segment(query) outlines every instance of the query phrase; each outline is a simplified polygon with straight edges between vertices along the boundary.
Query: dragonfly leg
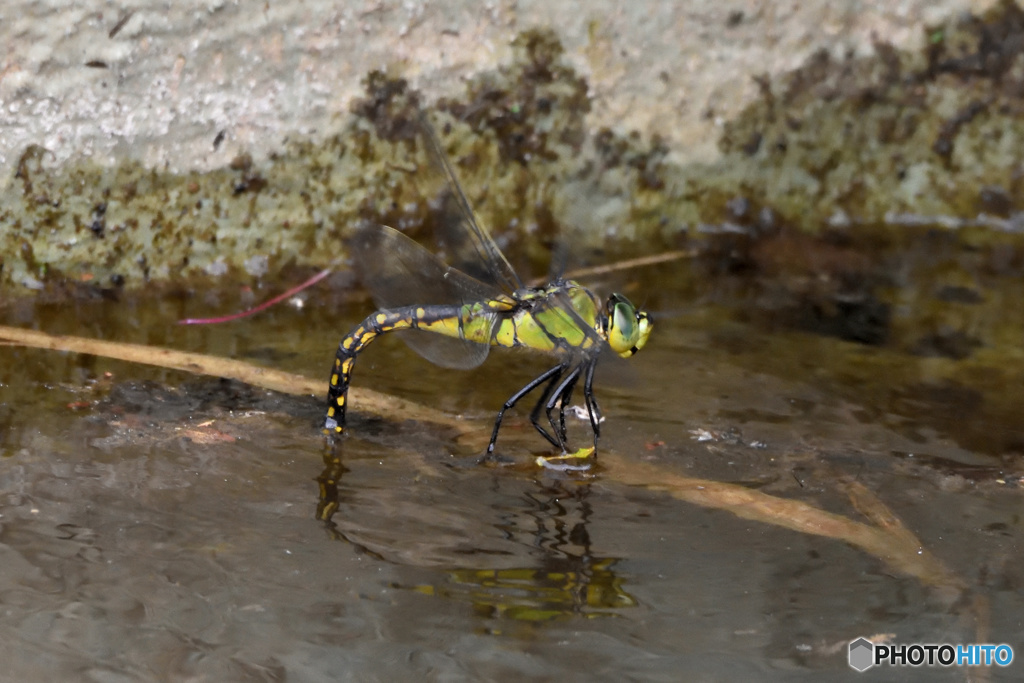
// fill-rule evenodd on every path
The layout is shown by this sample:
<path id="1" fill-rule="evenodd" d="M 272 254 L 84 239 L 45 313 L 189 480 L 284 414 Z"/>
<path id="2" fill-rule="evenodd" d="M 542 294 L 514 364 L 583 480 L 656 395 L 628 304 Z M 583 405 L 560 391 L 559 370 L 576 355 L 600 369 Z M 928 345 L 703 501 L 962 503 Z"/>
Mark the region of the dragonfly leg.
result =
<path id="1" fill-rule="evenodd" d="M 503 405 L 496 418 L 492 434 L 487 450 L 488 455 L 493 453 L 503 416 L 506 411 L 511 408 L 526 395 L 544 383 L 549 384 L 544 393 L 544 398 L 548 395 L 552 386 L 561 376 L 565 372 L 566 366 L 560 363 L 541 374 L 510 397 Z M 556 446 L 561 446 L 554 438 L 541 428 L 531 414 L 531 420 L 545 438 Z"/>
<path id="2" fill-rule="evenodd" d="M 593 392 L 593 380 L 597 362 L 596 359 L 590 361 L 587 365 L 584 383 L 584 395 L 590 421 L 594 435 L 594 446 L 596 450 L 600 432 L 601 412 L 595 396 Z"/>
<path id="3" fill-rule="evenodd" d="M 575 386 L 578 380 L 583 366 L 577 365 L 554 391 L 550 392 L 544 407 L 549 423 L 559 436 L 563 453 L 566 449 L 565 444 L 566 440 L 565 411 L 566 405 L 571 403 L 571 397 Z M 556 402 L 559 407 L 559 422 L 557 426 L 552 414 Z"/>
<path id="4" fill-rule="evenodd" d="M 547 399 L 544 405 L 548 420 L 557 435 L 562 439 L 562 455 L 550 457 L 538 457 L 536 461 L 538 465 L 560 471 L 583 471 L 589 469 L 590 463 L 585 461 L 596 452 L 597 442 L 597 420 L 595 416 L 596 405 L 591 389 L 595 361 L 591 359 L 578 364 L 557 385 L 551 384 L 546 392 Z M 587 409 L 595 435 L 594 446 L 569 453 L 565 447 L 566 436 L 564 415 L 566 406 L 571 403 L 572 393 L 584 370 Z M 559 410 L 559 422 L 557 427 L 552 413 L 557 403 Z M 539 412 L 540 403 L 534 412 Z"/>
<path id="5" fill-rule="evenodd" d="M 566 450 L 565 446 L 566 436 L 564 425 L 564 420 L 561 430 L 552 417 L 553 407 L 558 397 L 563 392 L 567 379 L 559 383 L 565 371 L 569 368 L 569 364 L 562 364 L 560 373 L 552 377 L 530 414 L 531 423 L 550 443 L 558 448 L 564 453 Z M 542 410 L 544 411 L 552 431 L 548 432 L 540 422 L 540 415 Z M 577 374 L 575 369 L 571 374 Z"/>

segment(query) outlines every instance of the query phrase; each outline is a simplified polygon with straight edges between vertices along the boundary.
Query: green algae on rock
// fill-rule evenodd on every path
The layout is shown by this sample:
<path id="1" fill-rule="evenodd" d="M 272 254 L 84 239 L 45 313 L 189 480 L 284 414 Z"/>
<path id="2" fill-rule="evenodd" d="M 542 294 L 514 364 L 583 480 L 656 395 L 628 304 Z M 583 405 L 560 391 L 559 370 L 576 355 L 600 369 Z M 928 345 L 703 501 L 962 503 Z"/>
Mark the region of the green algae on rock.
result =
<path id="1" fill-rule="evenodd" d="M 402 120 L 422 99 L 399 77 L 377 72 L 366 77 L 367 97 L 352 104 L 352 115 L 342 122 L 340 131 L 321 140 L 293 139 L 264 162 L 240 154 L 228 167 L 208 172 L 172 173 L 127 160 L 109 169 L 85 159 L 56 167 L 48 163 L 46 149 L 34 145 L 25 151 L 16 168 L 16 180 L 3 190 L 0 205 L 0 289 L 36 290 L 66 282 L 140 289 L 153 283 L 227 277 L 232 281 L 272 280 L 287 266 L 321 266 L 347 256 L 343 241 L 359 218 L 401 222 L 414 230 L 432 197 L 426 196 L 415 185 L 416 166 Z M 515 39 L 513 62 L 469 82 L 465 98 L 440 102 L 442 131 L 472 198 L 498 234 L 513 242 L 532 232 L 554 233 L 557 213 L 576 199 L 559 188 L 566 179 L 588 167 L 581 149 L 586 139 L 585 116 L 589 106 L 586 83 L 564 61 L 560 45 L 551 32 L 530 31 Z"/>
<path id="2" fill-rule="evenodd" d="M 726 255 L 732 269 L 754 251 L 722 247 L 723 231 L 755 245 L 780 234 L 882 234 L 891 247 L 908 224 L 958 228 L 973 245 L 992 249 L 1016 243 L 1024 82 L 1024 11 L 1008 0 L 981 17 L 961 17 L 942 27 L 924 27 L 926 47 L 910 53 L 879 43 L 873 56 L 838 58 L 822 51 L 775 83 L 761 78 L 763 97 L 724 127 L 719 161 L 686 165 L 670 162 L 662 139 L 587 128 L 590 97 L 586 80 L 571 68 L 553 31 L 531 30 L 516 37 L 510 62 L 468 80 L 463 94 L 427 104 L 395 71 L 366 76 L 366 96 L 352 104 L 351 113 L 331 123 L 338 131 L 319 139 L 290 139 L 268 160 L 254 160 L 243 154 L 226 168 L 202 173 L 171 173 L 127 160 L 111 169 L 84 160 L 53 168 L 41 146 L 27 148 L 0 200 L 0 288 L 24 291 L 67 281 L 139 289 L 152 283 L 226 277 L 229 282 L 277 279 L 288 267 L 317 268 L 346 258 L 345 239 L 360 219 L 393 223 L 414 235 L 429 232 L 431 196 L 408 127 L 412 109 L 425 108 L 436 125 L 470 199 L 504 249 L 534 272 L 545 267 L 554 244 L 564 242 L 589 259 L 632 256 L 712 235 L 711 257 Z"/>

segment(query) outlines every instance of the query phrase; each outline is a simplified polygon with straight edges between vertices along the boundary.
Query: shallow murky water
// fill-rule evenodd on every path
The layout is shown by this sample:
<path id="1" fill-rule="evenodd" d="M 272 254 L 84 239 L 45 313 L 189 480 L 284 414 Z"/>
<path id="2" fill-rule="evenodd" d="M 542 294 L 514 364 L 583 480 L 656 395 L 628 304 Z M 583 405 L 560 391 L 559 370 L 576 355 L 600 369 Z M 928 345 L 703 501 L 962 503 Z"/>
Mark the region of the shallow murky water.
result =
<path id="1" fill-rule="evenodd" d="M 606 417 L 600 468 L 582 475 L 542 471 L 530 463 L 545 445 L 518 413 L 503 430 L 498 446 L 514 466 L 475 464 L 500 401 L 544 367 L 544 360 L 498 350 L 478 371 L 454 372 L 431 366 L 391 338 L 374 344 L 359 361 L 354 386 L 370 386 L 465 416 L 474 428 L 462 436 L 432 425 L 355 415 L 344 448 L 339 510 L 329 526 L 314 519 L 321 462 L 320 397 L 290 398 L 230 383 L 106 360 L 0 346 L 0 652 L 4 680 L 510 680 L 861 680 L 846 664 L 846 644 L 856 637 L 890 633 L 896 642 L 1007 642 L 1021 652 L 1020 495 L 1012 462 L 993 450 L 971 448 L 952 423 L 945 430 L 932 412 L 938 403 L 955 416 L 957 394 L 937 402 L 906 387 L 928 385 L 930 359 L 886 359 L 887 350 L 744 323 L 709 305 L 694 305 L 686 313 L 659 318 L 651 346 L 597 387 Z M 364 310 L 329 311 L 325 303 L 276 311 L 229 325 L 182 329 L 169 323 L 185 314 L 210 314 L 213 301 L 166 299 L 156 302 L 98 302 L 4 310 L 7 324 L 226 355 L 312 376 L 324 374 L 339 337 Z M 804 533 L 680 499 L 672 483 L 686 477 L 741 485 L 743 490 L 806 503 L 863 523 L 868 515 L 842 482 L 860 483 L 890 509 L 941 570 L 919 572 L 844 540 Z M 893 401 L 884 405 L 838 367 L 906 365 L 888 384 Z M 897 671 L 903 680 L 965 680 L 965 669 Z M 667 310 L 677 295 L 668 290 L 651 299 L 652 309 Z M 985 673 L 995 679 L 1016 679 L 1016 665 Z M 992 424 L 1005 438 L 1021 424 Z"/>

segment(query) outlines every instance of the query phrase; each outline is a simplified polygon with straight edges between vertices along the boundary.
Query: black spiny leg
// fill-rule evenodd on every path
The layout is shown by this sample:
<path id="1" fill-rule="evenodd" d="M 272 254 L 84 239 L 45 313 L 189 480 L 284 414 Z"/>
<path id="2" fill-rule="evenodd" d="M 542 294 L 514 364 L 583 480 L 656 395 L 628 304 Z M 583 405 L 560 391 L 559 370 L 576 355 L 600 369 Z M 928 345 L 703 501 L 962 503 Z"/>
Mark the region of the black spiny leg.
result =
<path id="1" fill-rule="evenodd" d="M 510 397 L 498 412 L 490 441 L 487 450 L 487 456 L 492 455 L 504 413 L 513 406 L 526 395 L 547 381 L 548 386 L 543 395 L 547 396 L 553 384 L 559 379 L 566 369 L 565 365 L 560 363 L 546 371 L 530 382 Z M 531 420 L 544 437 L 555 446 L 561 445 L 550 435 L 535 421 L 531 414 Z"/>
<path id="2" fill-rule="evenodd" d="M 550 399 L 557 394 L 558 383 L 568 366 L 563 364 L 560 372 L 550 378 L 547 385 L 531 411 L 530 416 L 530 422 L 540 434 L 553 445 L 565 453 L 565 432 L 558 429 L 551 416 L 551 409 L 547 407 Z M 551 426 L 552 432 L 548 432 L 540 422 L 541 410 L 545 411 L 548 422 Z"/>
<path id="3" fill-rule="evenodd" d="M 597 358 L 588 362 L 586 370 L 584 384 L 584 396 L 587 409 L 594 436 L 594 446 L 596 450 L 600 432 L 601 412 L 595 396 L 593 392 L 593 380 L 597 362 Z"/>
<path id="4" fill-rule="evenodd" d="M 567 450 L 565 446 L 566 441 L 565 408 L 571 401 L 571 397 L 575 386 L 578 381 L 582 367 L 578 364 L 552 393 L 548 396 L 544 407 L 547 418 L 552 427 L 559 435 L 563 453 Z M 557 426 L 551 412 L 557 403 L 559 407 L 559 422 Z"/>
<path id="5" fill-rule="evenodd" d="M 565 443 L 564 409 L 570 403 L 574 388 L 584 370 L 584 390 L 587 409 L 594 435 L 594 447 L 570 453 L 563 447 L 562 455 L 550 457 L 537 457 L 537 463 L 545 467 L 562 471 L 581 471 L 589 469 L 590 464 L 582 462 L 596 453 L 599 431 L 600 411 L 593 395 L 592 386 L 596 359 L 589 359 L 577 365 L 553 391 L 549 391 L 545 407 L 549 420 L 554 428 L 554 420 L 551 414 L 556 403 L 559 403 L 560 430 L 557 430 Z M 583 464 L 572 464 L 578 462 Z"/>

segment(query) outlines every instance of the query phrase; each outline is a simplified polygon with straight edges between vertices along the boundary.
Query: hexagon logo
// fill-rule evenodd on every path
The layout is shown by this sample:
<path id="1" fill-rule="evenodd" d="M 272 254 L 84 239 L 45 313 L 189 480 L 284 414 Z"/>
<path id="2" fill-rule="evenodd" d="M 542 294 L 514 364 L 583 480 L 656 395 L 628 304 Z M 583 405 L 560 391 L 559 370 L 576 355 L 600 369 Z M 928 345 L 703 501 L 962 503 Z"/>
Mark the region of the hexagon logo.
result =
<path id="1" fill-rule="evenodd" d="M 849 643 L 848 660 L 849 666 L 861 673 L 874 665 L 873 658 L 874 644 L 865 638 L 861 637 Z"/>

